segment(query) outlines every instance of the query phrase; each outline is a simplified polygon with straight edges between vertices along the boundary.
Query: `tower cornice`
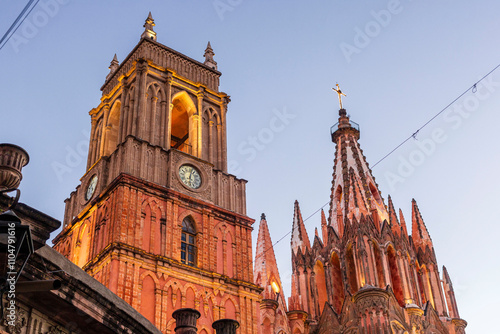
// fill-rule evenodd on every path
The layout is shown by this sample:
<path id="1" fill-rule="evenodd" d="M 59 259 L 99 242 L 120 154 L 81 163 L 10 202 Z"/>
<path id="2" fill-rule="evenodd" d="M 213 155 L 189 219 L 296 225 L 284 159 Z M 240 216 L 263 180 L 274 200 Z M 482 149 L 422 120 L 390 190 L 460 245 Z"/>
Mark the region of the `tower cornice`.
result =
<path id="1" fill-rule="evenodd" d="M 142 51 L 141 47 L 150 48 L 158 47 L 165 52 L 161 58 L 166 63 L 170 60 L 172 60 L 177 57 L 194 65 L 200 69 L 207 70 L 218 78 L 223 74 L 215 69 L 203 63 L 181 53 L 169 47 L 151 39 L 141 38 L 139 42 L 116 69 L 105 81 L 100 90 L 105 94 L 114 87 L 113 80 L 126 73 L 129 72 L 130 63 L 142 58 L 148 58 L 152 53 L 145 54 L 140 51 Z M 111 87 L 107 86 L 111 83 Z"/>

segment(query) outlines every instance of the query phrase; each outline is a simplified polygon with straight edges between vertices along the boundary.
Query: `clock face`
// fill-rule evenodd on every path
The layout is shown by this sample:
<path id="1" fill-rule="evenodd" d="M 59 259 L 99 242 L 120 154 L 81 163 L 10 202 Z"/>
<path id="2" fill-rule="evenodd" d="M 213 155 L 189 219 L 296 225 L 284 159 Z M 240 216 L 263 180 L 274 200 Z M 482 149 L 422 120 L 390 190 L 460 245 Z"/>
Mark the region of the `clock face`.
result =
<path id="1" fill-rule="evenodd" d="M 182 165 L 179 169 L 179 175 L 182 182 L 187 186 L 193 189 L 198 189 L 201 185 L 201 178 L 200 174 L 198 170 L 192 166 L 188 165 Z"/>
<path id="2" fill-rule="evenodd" d="M 94 175 L 91 179 L 88 186 L 87 190 L 85 194 L 85 199 L 87 200 L 91 199 L 91 198 L 94 193 L 97 183 L 98 180 L 97 175 Z"/>

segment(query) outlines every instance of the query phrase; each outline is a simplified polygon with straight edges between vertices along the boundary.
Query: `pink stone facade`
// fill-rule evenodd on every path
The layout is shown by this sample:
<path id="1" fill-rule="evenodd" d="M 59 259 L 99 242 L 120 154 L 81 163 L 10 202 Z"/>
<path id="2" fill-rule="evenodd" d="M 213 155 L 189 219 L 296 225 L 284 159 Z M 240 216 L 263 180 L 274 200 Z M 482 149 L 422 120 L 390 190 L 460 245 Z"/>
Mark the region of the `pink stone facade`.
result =
<path id="1" fill-rule="evenodd" d="M 55 249 L 95 278 L 137 310 L 163 333 L 173 333 L 176 325 L 172 312 L 188 307 L 200 313 L 197 323 L 198 333 L 213 334 L 212 322 L 221 319 L 233 319 L 239 322 L 237 333 L 253 334 L 394 333 L 423 333 L 462 334 L 467 324 L 459 315 L 451 280 L 445 267 L 440 274 L 432 241 L 416 202 L 412 202 L 411 237 L 401 210 L 397 213 L 389 196 L 386 205 L 358 142 L 360 131 L 341 108 L 339 122 L 332 129 L 332 140 L 335 144 L 330 207 L 328 213 L 321 212 L 320 231 L 309 239 L 300 210 L 299 203 L 295 201 L 291 235 L 292 265 L 292 294 L 286 300 L 265 216 L 261 216 L 254 268 L 252 256 L 252 232 L 254 220 L 246 216 L 246 181 L 227 173 L 227 151 L 226 118 L 229 96 L 219 90 L 219 75 L 210 42 L 205 51 L 205 63 L 198 62 L 157 42 L 151 14 L 146 21 L 141 40 L 120 65 L 115 55 L 103 86 L 100 105 L 90 111 L 92 126 L 87 168 L 79 186 L 67 198 L 62 232 L 54 239 Z"/>
<path id="2" fill-rule="evenodd" d="M 295 202 L 291 239 L 292 261 L 292 292 L 287 306 L 262 307 L 259 322 L 260 333 L 282 333 L 274 327 L 270 332 L 265 319 L 275 319 L 281 310 L 288 311 L 288 328 L 283 333 L 325 334 L 330 333 L 422 333 L 465 334 L 466 321 L 460 318 L 450 276 L 444 266 L 441 276 L 431 239 L 415 200 L 412 201 L 411 237 L 401 210 L 398 217 L 390 197 L 386 206 L 358 142 L 359 132 L 357 125 L 350 122 L 345 110 L 341 109 L 339 121 L 332 129 L 332 140 L 336 145 L 334 160 L 330 208 L 328 217 L 321 211 L 321 235 L 316 231 L 312 244 L 305 228 L 298 202 Z M 268 296 L 270 277 L 279 277 L 272 249 L 263 255 L 259 254 L 259 244 L 272 245 L 267 229 L 267 222 L 263 221 L 260 228 L 268 233 L 259 233 L 255 271 L 256 282 L 265 289 L 262 295 L 264 299 Z M 259 256 L 268 262 L 259 263 Z M 268 280 L 262 279 L 263 274 Z"/>
<path id="3" fill-rule="evenodd" d="M 174 333 L 175 323 L 172 313 L 179 308 L 193 308 L 201 313 L 197 325 L 199 333 L 214 334 L 212 323 L 219 319 L 229 318 L 239 321 L 241 333 L 256 333 L 261 288 L 254 284 L 251 233 L 254 220 L 246 216 L 245 181 L 227 173 L 226 132 L 226 116 L 229 97 L 218 89 L 220 74 L 217 70 L 210 44 L 207 48 L 205 63 L 198 62 L 157 42 L 153 29 L 154 21 L 148 16 L 145 33 L 139 43 L 121 64 L 114 57 L 105 83 L 101 89 L 103 93 L 100 105 L 90 111 L 92 126 L 87 168 L 80 184 L 67 200 L 62 232 L 54 239 L 55 249 L 79 266 L 140 312 L 164 333 Z M 192 175 L 182 175 L 181 166 L 189 166 Z M 200 183 L 193 185 L 194 172 Z"/>

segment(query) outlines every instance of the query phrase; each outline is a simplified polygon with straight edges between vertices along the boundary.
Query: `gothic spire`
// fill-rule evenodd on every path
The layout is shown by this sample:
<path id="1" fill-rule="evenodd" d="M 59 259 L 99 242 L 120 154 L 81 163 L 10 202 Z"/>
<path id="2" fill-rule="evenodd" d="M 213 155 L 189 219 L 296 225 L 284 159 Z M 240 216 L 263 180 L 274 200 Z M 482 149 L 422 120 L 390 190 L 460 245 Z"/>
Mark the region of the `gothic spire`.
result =
<path id="1" fill-rule="evenodd" d="M 412 239 L 414 243 L 417 248 L 421 247 L 424 251 L 427 245 L 430 249 L 432 249 L 432 241 L 428 231 L 423 220 L 417 204 L 415 200 L 416 199 L 412 199 Z"/>
<path id="2" fill-rule="evenodd" d="M 142 33 L 141 38 L 151 39 L 152 40 L 156 41 L 157 37 L 156 38 L 156 33 L 153 29 L 155 25 L 154 20 L 151 14 L 151 12 L 149 12 L 149 14 L 147 18 L 143 27 L 145 28 L 144 32 Z"/>
<path id="3" fill-rule="evenodd" d="M 294 212 L 292 232 L 291 243 L 291 247 L 294 254 L 297 254 L 299 247 L 302 251 L 303 254 L 307 250 L 311 250 L 311 247 L 307 232 L 302 218 L 298 201 L 296 200 L 294 204 Z"/>
<path id="4" fill-rule="evenodd" d="M 215 54 L 211 46 L 210 41 L 209 41 L 206 48 L 204 55 L 205 59 L 204 64 L 208 66 L 213 69 L 217 70 L 217 63 L 213 58 L 213 57 Z"/>
<path id="5" fill-rule="evenodd" d="M 385 219 L 389 220 L 388 212 L 383 202 L 380 191 L 358 142 L 360 135 L 359 127 L 356 123 L 351 121 L 345 109 L 342 106 L 339 112 L 338 122 L 331 128 L 331 135 L 332 141 L 336 144 L 329 216 L 329 224 L 331 224 L 339 236 L 343 236 L 343 217 L 351 219 L 355 216 L 359 221 L 361 214 L 371 214 L 376 226 L 380 228 L 380 223 Z M 343 95 L 339 89 L 334 89 L 339 95 L 339 104 Z"/>
<path id="6" fill-rule="evenodd" d="M 277 293 L 280 293 L 280 298 L 282 302 L 282 305 L 286 305 L 281 282 L 274 251 L 265 215 L 262 213 L 259 229 L 257 241 L 255 263 L 254 273 L 255 283 L 265 289 L 262 293 L 263 299 L 271 299 L 276 300 Z"/>

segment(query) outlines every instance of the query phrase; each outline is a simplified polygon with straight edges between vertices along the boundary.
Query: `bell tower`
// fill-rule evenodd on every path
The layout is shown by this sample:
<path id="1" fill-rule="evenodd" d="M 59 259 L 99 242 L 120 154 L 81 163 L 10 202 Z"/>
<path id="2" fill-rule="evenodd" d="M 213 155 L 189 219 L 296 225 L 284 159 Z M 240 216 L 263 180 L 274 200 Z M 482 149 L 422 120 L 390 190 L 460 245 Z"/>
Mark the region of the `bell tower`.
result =
<path id="1" fill-rule="evenodd" d="M 261 289 L 253 283 L 251 232 L 254 221 L 246 215 L 245 181 L 227 173 L 226 118 L 229 95 L 219 91 L 220 72 L 213 57 L 215 53 L 209 43 L 206 49 L 204 62 L 197 61 L 158 42 L 154 21 L 150 12 L 138 44 L 120 64 L 115 56 L 109 67 L 110 71 L 101 89 L 102 93 L 100 104 L 91 111 L 91 135 L 86 173 L 81 177 L 81 183 L 66 201 L 63 230 L 54 240 L 55 248 L 138 310 L 163 332 L 174 333 L 175 321 L 171 316 L 174 310 L 186 307 L 197 309 L 201 314 L 198 324 L 199 333 L 213 333 L 212 322 L 226 317 L 239 321 L 242 333 L 257 333 L 255 317 Z"/>

